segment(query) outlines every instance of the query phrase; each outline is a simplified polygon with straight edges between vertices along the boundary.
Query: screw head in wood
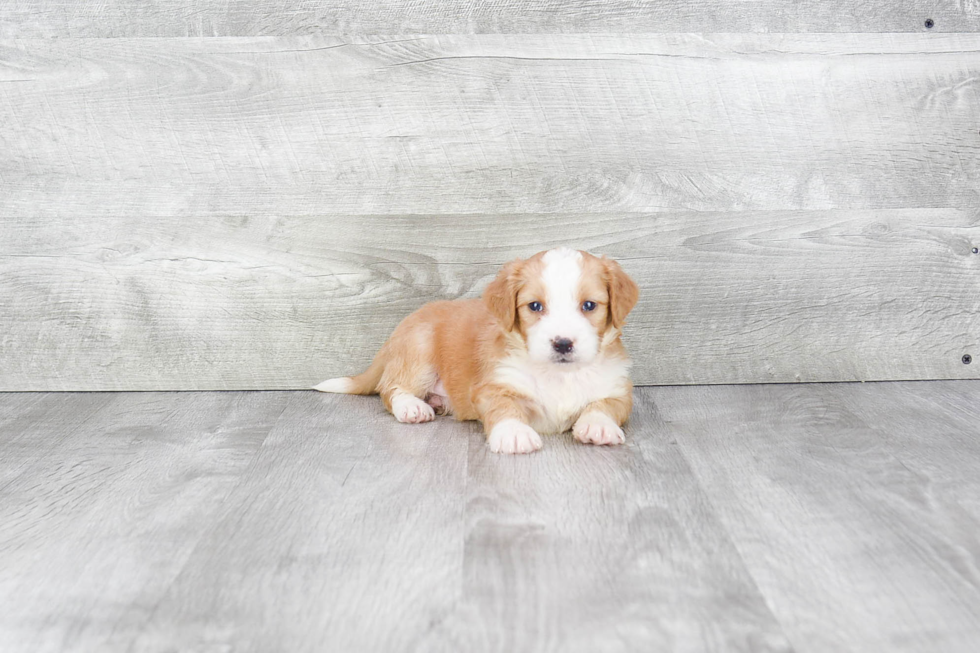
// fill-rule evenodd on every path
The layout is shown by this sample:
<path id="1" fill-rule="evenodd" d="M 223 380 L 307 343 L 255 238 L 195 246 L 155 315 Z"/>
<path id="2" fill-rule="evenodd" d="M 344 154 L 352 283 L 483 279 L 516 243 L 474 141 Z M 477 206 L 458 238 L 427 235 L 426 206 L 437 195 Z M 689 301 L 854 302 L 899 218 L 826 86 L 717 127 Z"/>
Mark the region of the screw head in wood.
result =
<path id="1" fill-rule="evenodd" d="M 929 18 L 930 19 L 926 19 L 924 24 L 927 29 L 929 29 L 933 28 L 935 23 L 934 23 L 933 19 Z"/>
<path id="2" fill-rule="evenodd" d="M 969 354 L 965 354 L 962 356 L 962 360 L 963 364 L 967 364 L 967 365 L 971 364 L 972 360 L 972 356 Z"/>
<path id="3" fill-rule="evenodd" d="M 980 253 L 980 249 L 976 248 L 978 247 L 973 247 L 971 251 L 974 254 Z"/>

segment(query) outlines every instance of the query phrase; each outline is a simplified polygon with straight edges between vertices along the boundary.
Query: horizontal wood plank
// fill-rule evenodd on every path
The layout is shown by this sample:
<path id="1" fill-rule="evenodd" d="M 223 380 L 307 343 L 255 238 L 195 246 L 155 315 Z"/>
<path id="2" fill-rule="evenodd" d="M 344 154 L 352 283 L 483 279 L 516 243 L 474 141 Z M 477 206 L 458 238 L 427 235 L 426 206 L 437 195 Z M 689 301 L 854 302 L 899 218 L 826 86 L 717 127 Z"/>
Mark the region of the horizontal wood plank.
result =
<path id="1" fill-rule="evenodd" d="M 0 217 L 34 216 L 415 214 L 715 210 L 858 209 L 977 206 L 980 150 L 976 119 L 980 41 L 979 34 L 867 34 L 759 35 L 743 34 L 585 35 L 402 36 L 370 38 L 309 37 L 11 40 L 0 43 L 0 185 Z"/>
<path id="2" fill-rule="evenodd" d="M 360 371 L 399 321 L 429 300 L 476 297 L 505 261 L 562 244 L 618 258 L 642 287 L 642 297 L 627 326 L 626 341 L 635 362 L 634 379 L 641 384 L 733 383 L 948 378 L 977 378 L 980 366 L 962 363 L 964 353 L 980 359 L 980 255 L 971 253 L 980 241 L 980 223 L 969 211 L 929 210 L 704 213 L 265 217 L 213 219 L 169 217 L 7 219 L 0 224 L 0 390 L 301 389 L 328 377 Z"/>
<path id="3" fill-rule="evenodd" d="M 255 36 L 305 34 L 480 33 L 681 32 L 899 32 L 926 31 L 925 19 L 933 19 L 932 31 L 964 32 L 980 30 L 980 7 L 974 2 L 958 0 L 934 0 L 930 2 L 872 0 L 858 3 L 841 0 L 755 0 L 751 2 L 733 2 L 729 0 L 647 0 L 639 3 L 634 0 L 496 0 L 492 3 L 467 0 L 360 2 L 353 0 L 314 3 L 297 0 L 234 2 L 214 0 L 171 0 L 166 3 L 81 0 L 6 0 L 0 7 L 0 37 L 74 37 Z"/>

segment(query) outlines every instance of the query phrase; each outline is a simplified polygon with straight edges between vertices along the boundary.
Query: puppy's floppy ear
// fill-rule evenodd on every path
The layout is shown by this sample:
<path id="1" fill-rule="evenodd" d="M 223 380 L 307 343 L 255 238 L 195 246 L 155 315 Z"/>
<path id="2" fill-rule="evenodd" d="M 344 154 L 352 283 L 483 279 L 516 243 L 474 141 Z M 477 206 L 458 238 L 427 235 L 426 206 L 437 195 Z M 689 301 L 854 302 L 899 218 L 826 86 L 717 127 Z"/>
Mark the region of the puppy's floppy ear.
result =
<path id="1" fill-rule="evenodd" d="M 517 293 L 519 289 L 519 273 L 525 261 L 516 259 L 505 264 L 496 277 L 487 287 L 483 294 L 483 300 L 491 312 L 501 323 L 505 330 L 509 331 L 514 329 L 517 317 L 516 308 Z"/>
<path id="2" fill-rule="evenodd" d="M 639 289 L 637 285 L 622 269 L 616 261 L 602 257 L 603 268 L 609 296 L 609 316 L 614 327 L 621 328 L 626 318 L 637 302 L 639 297 Z"/>

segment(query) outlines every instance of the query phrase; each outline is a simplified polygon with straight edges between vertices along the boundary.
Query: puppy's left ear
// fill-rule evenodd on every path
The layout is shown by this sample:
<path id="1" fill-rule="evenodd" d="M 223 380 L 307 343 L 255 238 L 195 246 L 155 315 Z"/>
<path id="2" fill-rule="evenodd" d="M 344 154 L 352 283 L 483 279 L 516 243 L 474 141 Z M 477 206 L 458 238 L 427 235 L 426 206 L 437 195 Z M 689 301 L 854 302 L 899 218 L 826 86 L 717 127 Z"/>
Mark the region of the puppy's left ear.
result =
<path id="1" fill-rule="evenodd" d="M 621 328 L 627 316 L 636 304 L 639 297 L 639 289 L 637 285 L 622 269 L 616 261 L 603 257 L 604 274 L 609 297 L 609 315 L 614 327 Z"/>
<path id="2" fill-rule="evenodd" d="M 518 289 L 519 273 L 524 262 L 520 259 L 516 259 L 507 263 L 500 271 L 497 276 L 486 288 L 482 297 L 484 302 L 491 312 L 500 322 L 506 331 L 512 331 L 515 327 L 517 316 L 517 309 L 516 304 Z"/>

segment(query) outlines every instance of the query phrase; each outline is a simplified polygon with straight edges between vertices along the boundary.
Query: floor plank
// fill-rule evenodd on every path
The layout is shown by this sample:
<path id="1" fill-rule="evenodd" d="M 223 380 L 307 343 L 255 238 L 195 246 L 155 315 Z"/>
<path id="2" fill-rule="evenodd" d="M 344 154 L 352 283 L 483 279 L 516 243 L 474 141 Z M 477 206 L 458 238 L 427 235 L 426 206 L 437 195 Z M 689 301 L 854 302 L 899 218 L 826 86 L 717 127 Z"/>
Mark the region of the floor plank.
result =
<path id="1" fill-rule="evenodd" d="M 790 646 L 676 446 L 670 441 L 651 401 L 639 401 L 627 432 L 627 447 L 600 448 L 578 444 L 568 435 L 546 438 L 544 451 L 529 457 L 502 457 L 489 452 L 481 437 L 470 437 L 467 497 L 464 597 L 455 614 L 440 624 L 418 650 L 493 651 L 784 651 Z"/>
<path id="2" fill-rule="evenodd" d="M 925 388 L 929 391 L 922 393 L 924 397 L 928 398 L 933 405 L 938 408 L 947 416 L 961 422 L 964 428 L 962 431 L 953 431 L 961 438 L 965 438 L 971 447 L 977 444 L 977 438 L 968 436 L 975 434 L 980 427 L 980 384 L 967 382 L 963 383 L 945 382 L 925 384 Z M 926 408 L 926 414 L 932 411 Z M 884 388 L 889 386 L 885 383 Z"/>
<path id="3" fill-rule="evenodd" d="M 902 462 L 909 439 L 918 438 L 921 444 L 943 446 L 962 424 L 946 419 L 933 406 L 930 423 L 916 434 L 905 431 L 905 441 L 894 436 L 896 424 L 877 426 L 878 412 L 866 409 L 879 398 L 870 386 L 807 386 L 678 387 L 649 390 L 755 579 L 794 646 L 802 652 L 832 651 L 909 650 L 975 651 L 980 640 L 980 524 L 956 503 L 959 493 L 976 494 L 977 486 L 937 484 L 944 470 L 934 469 L 935 480 L 921 468 L 915 472 Z M 885 389 L 914 395 L 931 392 L 929 384 L 896 384 Z M 980 475 L 980 461 L 974 451 L 964 450 L 960 468 Z M 849 402 L 845 396 L 866 398 Z"/>
<path id="4" fill-rule="evenodd" d="M 639 388 L 625 448 L 591 448 L 563 436 L 547 438 L 545 450 L 528 458 L 490 455 L 477 426 L 444 419 L 422 426 L 396 424 L 374 398 L 295 393 L 0 394 L 0 539 L 0 651 L 206 651 L 210 650 L 577 651 L 972 651 L 980 647 L 980 441 L 975 427 L 980 381 L 951 382 Z"/>
<path id="5" fill-rule="evenodd" d="M 0 393 L 0 420 L 6 420 L 16 417 L 21 417 L 28 411 L 29 407 L 41 400 L 45 395 L 44 393 L 34 392 L 22 392 L 18 393 L 9 392 L 5 393 Z"/>
<path id="6" fill-rule="evenodd" d="M 50 413 L 64 423 L 74 411 L 80 423 L 68 439 L 39 416 L 30 435 L 40 453 L 26 470 L 0 491 L 0 649 L 7 651 L 125 651 L 181 567 L 281 411 L 288 396 L 284 393 L 117 394 L 106 404 L 106 395 L 47 395 L 35 407 L 53 397 L 63 405 Z M 10 441 L 26 437 L 17 425 L 5 425 L 0 431 L 2 452 Z M 83 404 L 98 408 L 87 416 Z"/>
<path id="7" fill-rule="evenodd" d="M 824 389 L 851 412 L 860 416 L 875 429 L 901 463 L 919 477 L 923 495 L 919 501 L 940 500 L 949 508 L 936 514 L 946 523 L 930 525 L 937 530 L 963 531 L 969 542 L 980 530 L 980 405 L 980 383 L 945 383 L 871 384 L 858 393 L 850 392 L 848 385 L 830 386 Z M 980 564 L 967 560 L 978 552 L 976 546 L 949 550 L 949 561 L 965 570 L 972 568 L 980 574 Z M 974 575 L 973 583 L 980 587 L 980 575 Z M 956 561 L 965 558 L 963 567 Z"/>
<path id="8" fill-rule="evenodd" d="M 108 393 L 0 393 L 0 487 L 0 491 L 14 481 L 50 450 L 57 447 L 70 438 L 102 409 L 115 400 L 115 396 Z"/>
<path id="9" fill-rule="evenodd" d="M 447 419 L 423 425 L 397 424 L 374 397 L 342 397 L 306 392 L 297 394 L 256 457 L 243 480 L 153 616 L 146 633 L 136 643 L 135 650 L 334 651 L 395 651 L 421 636 L 460 600 L 463 547 L 463 490 L 466 479 L 467 428 Z"/>

